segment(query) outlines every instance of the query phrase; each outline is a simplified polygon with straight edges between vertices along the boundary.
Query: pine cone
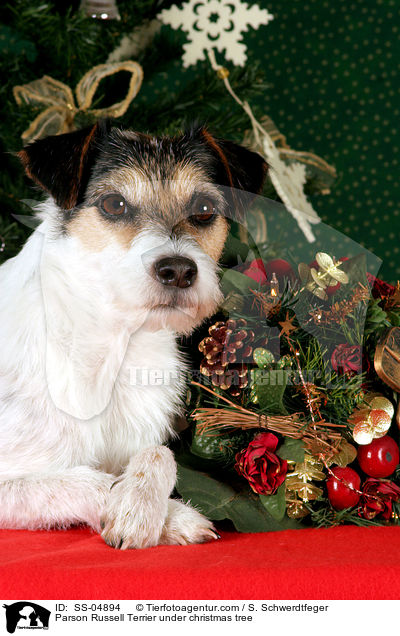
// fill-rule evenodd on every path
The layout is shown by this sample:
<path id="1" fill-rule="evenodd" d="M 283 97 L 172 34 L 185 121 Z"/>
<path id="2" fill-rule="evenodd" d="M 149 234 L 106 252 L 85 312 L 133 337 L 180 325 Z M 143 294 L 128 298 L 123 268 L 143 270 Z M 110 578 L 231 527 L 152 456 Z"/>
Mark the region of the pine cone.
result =
<path id="1" fill-rule="evenodd" d="M 209 328 L 209 337 L 204 338 L 199 345 L 199 349 L 205 356 L 200 365 L 200 372 L 211 378 L 212 385 L 228 391 L 235 397 L 239 396 L 242 389 L 246 388 L 248 384 L 248 370 L 246 362 L 250 362 L 253 350 L 254 332 L 246 329 L 247 325 L 245 319 L 231 320 L 224 322 L 217 322 Z"/>

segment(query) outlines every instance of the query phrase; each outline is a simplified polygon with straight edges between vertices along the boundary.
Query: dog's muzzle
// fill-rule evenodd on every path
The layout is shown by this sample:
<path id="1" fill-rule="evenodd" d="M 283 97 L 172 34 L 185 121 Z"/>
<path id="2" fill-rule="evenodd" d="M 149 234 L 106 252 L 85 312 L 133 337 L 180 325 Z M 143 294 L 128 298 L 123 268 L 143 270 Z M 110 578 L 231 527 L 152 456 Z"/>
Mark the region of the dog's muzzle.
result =
<path id="1" fill-rule="evenodd" d="M 182 288 L 190 287 L 195 282 L 198 271 L 196 263 L 192 260 L 188 258 L 179 256 L 173 257 L 165 257 L 156 262 L 154 266 L 154 276 L 159 282 L 166 286 Z"/>

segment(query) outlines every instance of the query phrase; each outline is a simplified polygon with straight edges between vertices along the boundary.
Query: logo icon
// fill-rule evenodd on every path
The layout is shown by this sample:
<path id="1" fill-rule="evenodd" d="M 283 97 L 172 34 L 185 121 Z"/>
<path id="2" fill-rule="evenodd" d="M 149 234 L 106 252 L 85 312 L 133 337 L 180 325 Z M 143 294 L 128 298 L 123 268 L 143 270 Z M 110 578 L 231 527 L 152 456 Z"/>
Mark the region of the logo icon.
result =
<path id="1" fill-rule="evenodd" d="M 5 604 L 3 606 L 6 611 L 6 626 L 8 633 L 13 634 L 16 629 L 48 629 L 49 620 L 51 612 L 47 609 L 39 605 L 29 601 L 20 601 L 9 605 Z"/>

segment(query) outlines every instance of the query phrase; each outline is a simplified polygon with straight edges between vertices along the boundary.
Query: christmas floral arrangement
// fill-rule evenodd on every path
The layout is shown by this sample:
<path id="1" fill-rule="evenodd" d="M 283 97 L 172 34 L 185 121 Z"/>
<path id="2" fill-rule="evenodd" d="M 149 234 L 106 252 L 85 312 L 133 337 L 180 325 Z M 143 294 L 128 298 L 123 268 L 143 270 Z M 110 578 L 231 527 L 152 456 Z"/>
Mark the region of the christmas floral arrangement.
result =
<path id="1" fill-rule="evenodd" d="M 365 254 L 336 258 L 319 250 L 313 261 L 306 263 L 276 259 L 256 258 L 224 272 L 222 279 L 225 300 L 220 313 L 190 347 L 198 349 L 197 372 L 192 377 L 188 399 L 190 425 L 177 452 L 179 468 L 178 493 L 214 520 L 230 519 L 238 531 L 262 531 L 311 526 L 321 527 L 346 523 L 361 525 L 379 525 L 398 522 L 400 511 L 400 478 L 398 432 L 395 413 L 400 382 L 400 287 L 387 284 L 368 272 Z"/>

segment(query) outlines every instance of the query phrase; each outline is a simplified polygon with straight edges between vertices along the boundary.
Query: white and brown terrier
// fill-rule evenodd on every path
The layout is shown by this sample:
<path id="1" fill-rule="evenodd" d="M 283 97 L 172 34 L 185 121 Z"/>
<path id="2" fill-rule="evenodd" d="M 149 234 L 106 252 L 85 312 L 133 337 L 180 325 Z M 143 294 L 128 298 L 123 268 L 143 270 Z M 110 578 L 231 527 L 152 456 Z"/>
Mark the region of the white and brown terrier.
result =
<path id="1" fill-rule="evenodd" d="M 169 497 L 176 481 L 176 465 L 171 451 L 163 445 L 173 434 L 173 418 L 180 411 L 185 382 L 181 372 L 185 366 L 176 344 L 176 334 L 187 334 L 214 312 L 221 298 L 218 280 L 218 264 L 236 201 L 230 189 L 260 192 L 266 167 L 262 157 L 230 142 L 216 140 L 202 127 L 175 138 L 156 138 L 99 124 L 90 128 L 37 141 L 18 153 L 28 175 L 51 196 L 38 208 L 41 222 L 19 254 L 0 267 L 0 527 L 38 529 L 86 523 L 101 534 L 107 544 L 121 549 L 201 542 L 217 537 L 210 522 L 187 504 Z M 141 381 L 141 371 L 157 370 L 158 382 Z"/>

